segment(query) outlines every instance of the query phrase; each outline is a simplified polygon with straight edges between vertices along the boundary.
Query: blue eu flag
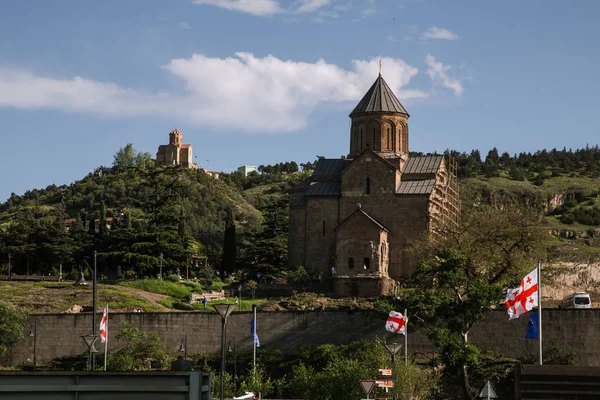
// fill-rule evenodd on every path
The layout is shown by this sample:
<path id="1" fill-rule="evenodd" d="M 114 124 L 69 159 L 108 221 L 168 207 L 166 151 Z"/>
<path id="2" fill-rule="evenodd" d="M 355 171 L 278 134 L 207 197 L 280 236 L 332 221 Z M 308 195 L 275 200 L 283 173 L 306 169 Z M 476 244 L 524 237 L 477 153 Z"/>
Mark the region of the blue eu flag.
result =
<path id="1" fill-rule="evenodd" d="M 253 341 L 254 341 L 257 347 L 260 347 L 260 343 L 259 340 L 258 335 L 255 328 L 255 322 L 254 318 L 252 318 L 251 323 L 251 333 L 253 337 Z"/>
<path id="2" fill-rule="evenodd" d="M 529 319 L 528 326 L 526 333 L 525 338 L 539 340 L 539 316 L 537 312 L 531 314 Z"/>

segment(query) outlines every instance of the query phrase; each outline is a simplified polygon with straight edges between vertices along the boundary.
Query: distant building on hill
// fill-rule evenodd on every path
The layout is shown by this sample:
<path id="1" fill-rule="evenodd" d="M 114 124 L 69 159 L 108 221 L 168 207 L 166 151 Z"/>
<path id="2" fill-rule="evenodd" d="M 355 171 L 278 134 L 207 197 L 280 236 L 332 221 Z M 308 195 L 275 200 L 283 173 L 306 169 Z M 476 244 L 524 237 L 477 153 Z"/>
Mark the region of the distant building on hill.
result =
<path id="1" fill-rule="evenodd" d="M 245 165 L 243 166 L 238 167 L 237 171 L 241 173 L 245 176 L 248 176 L 249 173 L 258 171 L 256 166 Z"/>
<path id="2" fill-rule="evenodd" d="M 197 163 L 193 163 L 192 144 L 182 144 L 182 133 L 177 129 L 175 129 L 169 133 L 169 144 L 159 146 L 156 156 L 156 163 L 160 165 L 182 165 L 194 169 L 198 169 Z"/>
<path id="3" fill-rule="evenodd" d="M 348 157 L 338 159 L 320 158 L 312 175 L 294 188 L 290 196 L 289 239 L 289 263 L 292 268 L 303 266 L 310 271 L 330 276 L 336 294 L 346 296 L 373 296 L 390 293 L 397 282 L 409 278 L 414 267 L 410 257 L 411 246 L 423 233 L 430 232 L 444 223 L 457 224 L 460 206 L 458 194 L 455 163 L 441 155 L 409 156 L 408 123 L 409 114 L 380 75 L 350 115 L 351 123 Z"/>

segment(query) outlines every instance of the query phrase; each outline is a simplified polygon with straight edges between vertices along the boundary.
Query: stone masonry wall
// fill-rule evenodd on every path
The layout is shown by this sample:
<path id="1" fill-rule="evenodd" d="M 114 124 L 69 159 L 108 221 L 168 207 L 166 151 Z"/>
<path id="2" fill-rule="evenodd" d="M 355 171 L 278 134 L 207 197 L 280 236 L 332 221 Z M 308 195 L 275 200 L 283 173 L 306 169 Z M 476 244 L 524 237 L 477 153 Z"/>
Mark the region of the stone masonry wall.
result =
<path id="1" fill-rule="evenodd" d="M 375 313 L 363 311 L 306 311 L 302 312 L 279 312 L 259 313 L 257 319 L 258 332 L 262 346 L 276 348 L 289 353 L 302 345 L 340 344 L 387 334 L 384 328 L 385 321 Z M 175 353 L 184 335 L 188 335 L 188 354 L 217 353 L 220 346 L 221 320 L 215 313 L 201 312 L 175 312 L 171 313 L 116 313 L 109 316 L 109 352 L 125 344 L 116 338 L 120 321 L 125 321 L 145 332 L 159 334 L 164 345 Z M 545 310 L 543 316 L 544 348 L 560 344 L 566 350 L 578 352 L 580 365 L 600 365 L 600 341 L 597 336 L 600 329 L 600 309 L 584 310 Z M 46 314 L 30 316 L 30 323 L 37 322 L 37 362 L 44 363 L 56 357 L 84 354 L 86 347 L 80 336 L 90 333 L 92 314 Z M 524 338 L 528 320 L 527 315 L 509 322 L 505 311 L 494 311 L 487 319 L 473 327 L 469 339 L 487 349 L 496 349 L 511 357 L 525 356 L 536 357 L 538 343 Z M 251 349 L 250 327 L 251 313 L 235 313 L 228 319 L 227 340 L 232 340 L 234 336 L 242 351 Z M 33 358 L 33 338 L 27 336 L 14 347 L 9 355 L 9 361 L 15 366 Z M 423 330 L 408 333 L 409 353 L 433 354 L 435 349 L 426 338 Z M 102 352 L 102 344 L 97 344 L 98 349 Z"/>

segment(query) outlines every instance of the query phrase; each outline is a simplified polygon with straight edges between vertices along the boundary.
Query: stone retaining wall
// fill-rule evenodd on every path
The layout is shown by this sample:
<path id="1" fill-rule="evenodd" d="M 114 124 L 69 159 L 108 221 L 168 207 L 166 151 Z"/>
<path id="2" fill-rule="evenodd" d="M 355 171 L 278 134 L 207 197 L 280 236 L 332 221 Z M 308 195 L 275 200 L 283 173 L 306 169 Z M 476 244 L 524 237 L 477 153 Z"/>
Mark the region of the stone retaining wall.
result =
<path id="1" fill-rule="evenodd" d="M 289 353 L 300 346 L 331 343 L 336 345 L 387 334 L 384 328 L 385 321 L 371 311 L 304 311 L 300 312 L 264 312 L 257 315 L 257 327 L 261 344 L 265 347 L 272 347 Z M 110 313 L 109 326 L 109 351 L 114 350 L 125 344 L 116 338 L 120 321 L 125 321 L 145 332 L 159 334 L 164 345 L 175 353 L 186 334 L 188 338 L 188 354 L 217 353 L 220 347 L 221 320 L 214 312 L 171 312 L 167 313 Z M 597 336 L 600 331 L 600 309 L 584 310 L 545 310 L 543 316 L 544 347 L 562 345 L 565 350 L 578 352 L 581 365 L 600 365 L 600 341 Z M 37 362 L 46 362 L 56 357 L 83 354 L 87 348 L 80 336 L 90 333 L 92 316 L 88 313 L 76 314 L 43 314 L 30 316 L 30 325 L 37 321 Z M 528 320 L 527 315 L 509 322 L 505 311 L 493 311 L 490 316 L 472 329 L 469 339 L 485 348 L 496 349 L 508 356 L 516 357 L 522 355 L 537 357 L 537 341 L 526 340 L 524 336 Z M 228 320 L 227 331 L 228 340 L 232 340 L 234 336 L 241 351 L 250 350 L 252 345 L 250 330 L 251 312 L 234 313 Z M 14 366 L 33 359 L 33 338 L 27 336 L 10 351 L 9 360 Z M 435 350 L 422 331 L 409 332 L 409 353 L 433 354 Z M 102 345 L 98 344 L 97 349 L 102 352 Z M 97 319 L 98 325 L 101 317 L 100 313 Z"/>

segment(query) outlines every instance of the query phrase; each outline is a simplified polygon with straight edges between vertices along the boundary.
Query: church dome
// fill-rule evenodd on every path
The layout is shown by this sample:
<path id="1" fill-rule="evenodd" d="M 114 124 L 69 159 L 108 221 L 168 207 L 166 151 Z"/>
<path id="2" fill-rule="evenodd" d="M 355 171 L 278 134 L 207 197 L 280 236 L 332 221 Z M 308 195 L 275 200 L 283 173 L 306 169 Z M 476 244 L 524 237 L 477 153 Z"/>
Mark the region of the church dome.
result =
<path id="1" fill-rule="evenodd" d="M 410 116 L 383 78 L 380 73 L 377 79 L 354 109 L 349 116 L 351 117 L 357 114 L 362 113 L 379 112 L 405 114 L 403 115 Z"/>

